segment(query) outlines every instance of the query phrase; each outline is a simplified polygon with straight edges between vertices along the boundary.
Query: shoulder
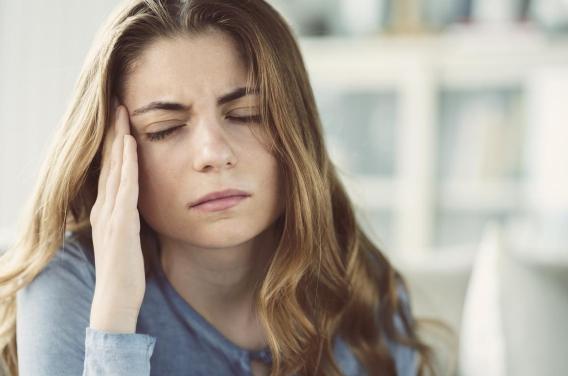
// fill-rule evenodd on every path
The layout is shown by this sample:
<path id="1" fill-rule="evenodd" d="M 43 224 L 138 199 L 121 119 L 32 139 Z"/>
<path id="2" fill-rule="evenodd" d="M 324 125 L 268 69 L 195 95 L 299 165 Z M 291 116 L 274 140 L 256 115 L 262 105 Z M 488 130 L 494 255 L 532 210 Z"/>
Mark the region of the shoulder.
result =
<path id="1" fill-rule="evenodd" d="M 386 343 L 393 358 L 394 359 L 397 371 L 397 375 L 406 376 L 413 376 L 417 374 L 417 353 L 415 349 L 387 339 Z M 401 311 L 396 314 L 394 318 L 394 324 L 396 329 L 400 334 L 407 335 L 408 333 L 404 325 L 401 315 L 404 315 L 408 322 L 414 322 L 409 294 L 403 284 L 399 283 L 397 287 L 397 294 L 401 307 Z"/>
<path id="2" fill-rule="evenodd" d="M 30 284 L 26 286 L 28 292 L 37 288 L 56 287 L 69 288 L 71 283 L 75 288 L 75 292 L 94 287 L 95 279 L 95 274 L 94 267 L 91 261 L 90 251 L 86 245 L 80 239 L 76 233 L 67 232 L 62 243 L 48 264 L 38 274 Z"/>
<path id="3" fill-rule="evenodd" d="M 386 343 L 390 353 L 393 358 L 398 376 L 413 376 L 417 375 L 417 355 L 416 350 L 396 342 L 392 341 L 387 338 Z M 356 357 L 351 349 L 341 337 L 337 337 L 334 346 L 334 354 L 344 375 L 366 375 L 362 365 Z M 409 296 L 403 285 L 399 284 L 397 288 L 397 294 L 401 304 L 403 314 L 412 321 L 412 313 Z M 402 334 L 407 334 L 401 317 L 398 313 L 394 318 L 395 329 Z"/>
<path id="4" fill-rule="evenodd" d="M 88 252 L 75 234 L 67 232 L 63 242 L 49 262 L 34 278 L 31 282 L 18 291 L 17 298 L 19 306 L 18 312 L 31 314 L 36 311 L 40 310 L 45 313 L 50 310 L 55 310 L 63 306 L 70 308 L 77 304 L 83 303 L 92 297 L 95 283 L 95 271 L 89 260 Z M 34 310 L 26 310 L 32 306 Z"/>
<path id="5" fill-rule="evenodd" d="M 46 266 L 37 274 L 31 282 L 18 292 L 26 295 L 37 289 L 41 289 L 61 287 L 66 290 L 73 286 L 77 292 L 83 288 L 89 288 L 94 286 L 95 278 L 94 267 L 90 259 L 91 258 L 90 251 L 79 238 L 76 233 L 67 232 L 62 243 Z"/>

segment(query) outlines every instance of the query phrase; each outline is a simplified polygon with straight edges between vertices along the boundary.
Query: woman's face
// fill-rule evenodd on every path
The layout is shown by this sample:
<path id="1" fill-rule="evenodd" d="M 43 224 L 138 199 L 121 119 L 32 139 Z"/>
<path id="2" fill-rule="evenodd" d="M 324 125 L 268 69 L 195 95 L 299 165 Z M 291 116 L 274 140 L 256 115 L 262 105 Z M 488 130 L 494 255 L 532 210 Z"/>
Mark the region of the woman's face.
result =
<path id="1" fill-rule="evenodd" d="M 144 50 L 130 74 L 126 77 L 123 101 L 129 112 L 132 132 L 136 139 L 139 164 L 139 210 L 142 217 L 159 235 L 199 247 L 226 247 L 238 245 L 252 239 L 270 226 L 282 212 L 282 199 L 279 193 L 279 170 L 276 159 L 267 148 L 261 132 L 252 133 L 252 129 L 265 127 L 256 118 L 259 114 L 259 97 L 255 94 L 246 96 L 238 89 L 245 88 L 247 72 L 231 38 L 219 31 L 209 31 L 202 34 L 155 41 Z M 251 195 L 230 208 L 217 211 L 206 211 L 189 205 L 204 195 L 227 189 L 239 189 Z M 168 130 L 162 135 L 155 133 Z"/>

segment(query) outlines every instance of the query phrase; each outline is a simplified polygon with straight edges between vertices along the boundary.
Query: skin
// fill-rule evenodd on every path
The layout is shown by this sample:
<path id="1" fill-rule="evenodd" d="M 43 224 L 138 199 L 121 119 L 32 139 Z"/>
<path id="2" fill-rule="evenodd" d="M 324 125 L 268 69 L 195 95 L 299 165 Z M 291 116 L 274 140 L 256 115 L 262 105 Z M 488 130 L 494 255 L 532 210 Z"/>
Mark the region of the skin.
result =
<path id="1" fill-rule="evenodd" d="M 218 98 L 246 84 L 246 69 L 231 38 L 219 31 L 210 30 L 200 34 L 157 40 L 144 49 L 126 79 L 119 115 L 107 143 L 114 142 L 113 156 L 117 161 L 108 174 L 122 175 L 132 186 L 135 179 L 138 183 L 137 187 L 124 186 L 124 197 L 131 197 L 126 211 L 131 215 L 125 220 L 135 223 L 137 219 L 131 196 L 138 194 L 137 211 L 157 233 L 162 254 L 161 263 L 168 280 L 185 300 L 234 343 L 247 349 L 260 349 L 266 344 L 253 304 L 252 286 L 261 279 L 261 271 L 276 248 L 277 237 L 273 229 L 274 222 L 282 213 L 283 207 L 279 189 L 281 181 L 277 161 L 269 151 L 261 133 L 252 133 L 253 128 L 266 126 L 259 122 L 241 123 L 231 117 L 258 115 L 259 97 L 255 94 L 241 97 L 219 105 Z M 141 299 L 132 300 L 124 307 L 128 293 L 109 301 L 106 297 L 117 280 L 116 274 L 132 275 L 132 269 L 119 272 L 110 266 L 119 263 L 140 264 L 137 246 L 119 260 L 108 251 L 106 263 L 101 255 L 95 268 L 100 271 L 96 288 L 91 317 L 91 326 L 108 330 L 111 321 L 106 319 L 114 315 L 118 305 L 128 318 L 126 327 L 114 327 L 115 331 L 132 332 Z M 236 187 L 251 195 L 232 208 L 216 212 L 202 212 L 187 205 L 210 192 Z M 191 108 L 173 111 L 161 109 L 138 114 L 138 110 L 155 101 L 175 102 Z M 178 125 L 184 125 L 160 140 L 150 141 L 147 133 L 163 131 Z M 103 215 L 97 213 L 91 221 L 99 224 L 99 238 L 104 240 Z M 121 186 L 110 193 L 120 209 Z M 254 374 L 265 374 L 267 369 L 253 361 Z M 106 158 L 105 152 L 101 186 L 105 185 Z M 126 144 L 121 141 L 126 133 L 130 135 Z"/>

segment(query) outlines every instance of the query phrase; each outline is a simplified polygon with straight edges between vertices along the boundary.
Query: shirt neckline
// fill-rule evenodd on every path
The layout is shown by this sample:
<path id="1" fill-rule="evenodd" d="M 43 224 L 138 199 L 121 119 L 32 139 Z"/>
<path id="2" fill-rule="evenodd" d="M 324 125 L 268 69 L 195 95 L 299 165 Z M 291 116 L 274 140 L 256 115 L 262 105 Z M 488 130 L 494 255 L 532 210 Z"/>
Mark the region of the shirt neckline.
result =
<path id="1" fill-rule="evenodd" d="M 271 349 L 267 346 L 259 350 L 248 350 L 238 345 L 229 339 L 186 301 L 177 291 L 168 279 L 162 267 L 159 255 L 155 261 L 158 281 L 159 281 L 168 297 L 173 301 L 177 308 L 186 314 L 203 330 L 203 334 L 213 340 L 214 344 L 221 346 L 223 350 L 253 359 L 257 359 L 268 364 L 272 363 Z"/>

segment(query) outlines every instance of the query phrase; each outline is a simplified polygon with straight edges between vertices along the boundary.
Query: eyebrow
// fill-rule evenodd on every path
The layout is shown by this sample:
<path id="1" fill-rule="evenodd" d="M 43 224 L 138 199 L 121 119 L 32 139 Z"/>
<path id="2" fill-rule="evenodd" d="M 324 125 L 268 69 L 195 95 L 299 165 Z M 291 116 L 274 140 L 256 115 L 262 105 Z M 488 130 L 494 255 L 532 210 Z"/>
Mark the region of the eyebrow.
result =
<path id="1" fill-rule="evenodd" d="M 158 101 L 154 101 L 150 103 L 133 111 L 131 117 L 137 116 L 146 113 L 153 111 L 159 110 L 174 111 L 188 111 L 191 109 L 191 105 L 188 106 L 180 103 L 174 102 Z M 223 95 L 217 99 L 217 104 L 220 105 L 233 101 L 249 94 L 258 94 L 258 89 L 251 89 L 247 94 L 246 87 L 239 87 L 228 93 Z"/>

